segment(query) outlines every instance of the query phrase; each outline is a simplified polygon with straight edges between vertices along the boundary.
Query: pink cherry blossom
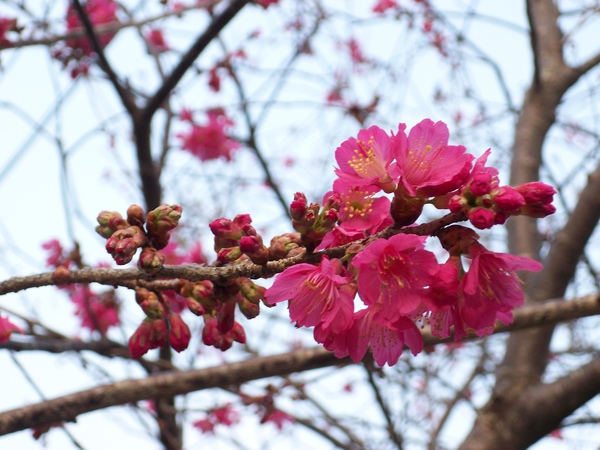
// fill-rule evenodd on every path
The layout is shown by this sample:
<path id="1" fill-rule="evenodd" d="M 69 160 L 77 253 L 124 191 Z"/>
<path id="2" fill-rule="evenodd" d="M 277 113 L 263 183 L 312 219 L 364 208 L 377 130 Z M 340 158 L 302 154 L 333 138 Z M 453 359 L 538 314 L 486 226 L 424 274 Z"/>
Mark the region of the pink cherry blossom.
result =
<path id="1" fill-rule="evenodd" d="M 407 315 L 415 311 L 423 300 L 423 291 L 433 280 L 438 268 L 438 264 L 434 254 L 424 249 L 424 238 L 411 235 L 399 234 L 387 239 L 378 239 L 370 244 L 352 260 L 352 265 L 358 269 L 358 292 L 365 304 L 370 305 L 381 304 L 381 314 L 391 321 L 396 321 L 400 316 Z"/>
<path id="2" fill-rule="evenodd" d="M 99 331 L 104 337 L 110 327 L 116 326 L 120 323 L 119 314 L 119 306 L 112 290 L 101 294 L 97 294 L 91 291 L 90 287 L 86 285 L 75 285 L 71 291 L 71 300 L 76 307 L 75 314 L 79 317 L 82 327 L 94 331 Z"/>
<path id="3" fill-rule="evenodd" d="M 359 186 L 367 186 L 372 185 L 378 187 L 386 192 L 391 192 L 395 189 L 394 174 L 392 170 L 392 162 L 396 156 L 392 153 L 391 139 L 383 130 L 375 125 L 365 130 L 361 130 L 358 134 L 358 139 L 350 138 L 342 143 L 336 150 L 335 155 L 339 168 L 334 170 L 338 177 L 352 185 Z"/>
<path id="4" fill-rule="evenodd" d="M 354 326 L 348 333 L 349 343 L 348 348 L 349 356 L 356 362 L 362 360 L 369 345 L 373 354 L 373 357 L 378 365 L 382 366 L 386 363 L 390 366 L 395 365 L 403 351 L 405 343 L 414 355 L 422 351 L 424 344 L 420 331 L 413 321 L 406 317 L 400 317 L 394 321 L 383 321 L 377 318 L 382 316 L 381 305 L 375 305 L 362 310 L 356 313 Z"/>
<path id="5" fill-rule="evenodd" d="M 462 290 L 465 301 L 465 307 L 462 312 L 465 322 L 473 329 L 480 330 L 493 325 L 496 318 L 503 318 L 508 321 L 512 316 L 511 310 L 525 303 L 520 281 L 515 272 L 519 270 L 525 270 L 537 272 L 543 268 L 542 264 L 532 259 L 508 254 L 491 252 L 476 241 L 470 246 L 470 254 L 472 261 L 469 270 L 463 279 Z"/>
<path id="6" fill-rule="evenodd" d="M 163 31 L 159 29 L 155 28 L 150 28 L 145 34 L 145 38 L 148 43 L 151 52 L 156 54 L 163 53 L 171 49 L 165 40 Z"/>
<path id="7" fill-rule="evenodd" d="M 466 181 L 469 175 L 474 157 L 466 152 L 465 147 L 461 146 L 448 145 L 449 132 L 446 124 L 440 121 L 435 123 L 429 119 L 425 119 L 411 129 L 407 137 L 405 133 L 406 124 L 399 124 L 398 133 L 392 137 L 393 146 L 397 149 L 397 164 L 400 174 L 400 182 L 408 194 L 415 196 L 429 197 L 442 195 L 457 189 Z"/>
<path id="8" fill-rule="evenodd" d="M 370 234 L 381 228 L 383 223 L 386 222 L 386 226 L 390 226 L 392 222 L 390 215 L 390 200 L 386 197 L 382 197 L 374 198 L 373 195 L 377 192 L 377 188 L 373 186 L 351 186 L 339 179 L 334 182 L 334 192 L 339 193 L 340 197 L 339 220 L 341 228 L 349 233 L 361 231 L 366 231 Z M 325 197 L 322 202 L 325 203 Z"/>
<path id="9" fill-rule="evenodd" d="M 192 124 L 192 127 L 185 133 L 178 134 L 177 137 L 181 139 L 181 148 L 189 152 L 202 161 L 224 158 L 227 162 L 231 160 L 233 151 L 240 148 L 240 143 L 227 135 L 225 131 L 234 125 L 233 121 L 227 117 L 223 110 L 219 109 L 215 109 L 207 112 L 208 120 L 206 125 L 200 125 Z"/>
<path id="10" fill-rule="evenodd" d="M 351 326 L 354 307 L 353 301 L 355 290 L 351 282 L 352 277 L 342 265 L 341 260 L 324 257 L 318 267 L 308 264 L 299 264 L 288 268 L 282 273 L 278 275 L 274 283 L 265 293 L 266 302 L 271 305 L 283 301 L 289 300 L 289 311 L 291 320 L 296 322 L 298 326 L 310 327 L 319 324 L 336 332 L 341 332 Z"/>
<path id="11" fill-rule="evenodd" d="M 387 10 L 398 7 L 396 0 L 378 0 L 376 4 L 372 6 L 372 11 L 376 13 L 382 14 L 386 12 Z"/>

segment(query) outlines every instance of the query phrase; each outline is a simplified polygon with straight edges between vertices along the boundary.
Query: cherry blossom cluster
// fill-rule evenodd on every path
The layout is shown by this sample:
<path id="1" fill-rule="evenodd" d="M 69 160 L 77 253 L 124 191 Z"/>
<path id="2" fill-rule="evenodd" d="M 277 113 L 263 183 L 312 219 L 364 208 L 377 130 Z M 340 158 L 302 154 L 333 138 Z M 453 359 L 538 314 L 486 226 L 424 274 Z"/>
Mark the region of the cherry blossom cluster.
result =
<path id="1" fill-rule="evenodd" d="M 85 37 L 68 39 L 53 50 L 53 57 L 62 62 L 63 66 L 70 68 L 72 78 L 76 78 L 80 74 L 87 75 L 95 54 L 93 47 L 88 37 Z M 119 21 L 116 14 L 118 4 L 113 0 L 88 0 L 84 5 L 84 9 L 88 16 L 93 26 L 108 24 Z M 66 24 L 67 32 L 81 31 L 84 27 L 74 6 L 70 3 L 66 13 Z M 116 32 L 98 34 L 98 39 L 101 47 L 105 47 L 115 37 Z"/>
<path id="2" fill-rule="evenodd" d="M 512 321 L 512 310 L 525 302 L 516 270 L 540 271 L 543 265 L 527 258 L 489 251 L 478 240 L 479 236 L 473 229 L 457 225 L 442 226 L 428 236 L 415 224 L 427 203 L 455 213 L 456 221 L 468 219 L 476 228 L 485 229 L 505 222 L 509 216 L 543 217 L 556 211 L 551 204 L 554 188 L 539 181 L 513 187 L 500 185 L 497 169 L 486 166 L 489 150 L 476 160 L 462 145 L 448 145 L 449 132 L 445 124 L 425 119 L 406 133 L 406 124 L 400 124 L 396 132 L 388 133 L 376 126 L 360 131 L 357 137 L 346 140 L 336 150 L 337 170 L 332 190 L 324 196 L 322 203 L 309 204 L 303 194 L 297 193 L 290 207 L 294 227 L 300 234 L 300 247 L 309 252 L 329 249 L 351 243 L 342 258 L 330 258 L 323 254 L 317 266 L 306 263 L 288 267 L 265 293 L 267 305 L 288 301 L 290 318 L 297 326 L 314 327 L 314 339 L 340 357 L 350 356 L 355 362 L 361 360 L 369 347 L 378 365 L 396 364 L 405 344 L 416 355 L 424 346 L 419 326 L 430 325 L 433 334 L 445 338 L 453 335 L 457 341 L 472 332 L 480 336 L 491 333 L 498 321 L 507 324 Z M 449 256 L 441 265 L 434 253 L 425 248 L 427 237 L 438 239 Z"/>
<path id="3" fill-rule="evenodd" d="M 309 203 L 305 195 L 298 192 L 289 206 L 294 232 L 272 238 L 268 246 L 254 228 L 249 214 L 215 220 L 208 225 L 214 235 L 215 267 L 250 262 L 258 265 L 293 257 L 311 256 L 310 261 L 287 267 L 267 290 L 244 276 L 218 282 L 177 280 L 172 290 L 136 289 L 136 300 L 146 317 L 128 342 L 134 359 L 168 342 L 177 352 L 187 348 L 192 333 L 180 315 L 186 309 L 203 318 L 202 342 L 225 351 L 235 342 L 245 343 L 245 332 L 236 318 L 236 310 L 250 320 L 259 314 L 261 303 L 269 307 L 287 300 L 291 320 L 299 327 L 314 327 L 314 339 L 340 357 L 350 356 L 355 362 L 361 360 L 369 348 L 379 365 L 396 363 L 406 344 L 415 355 L 424 348 L 419 327 L 429 325 L 434 336 L 459 340 L 471 333 L 481 336 L 491 333 L 498 322 L 511 323 L 513 310 L 525 302 L 516 270 L 540 271 L 541 264 L 527 258 L 489 251 L 481 243 L 475 230 L 454 223 L 469 220 L 473 226 L 482 230 L 505 222 L 509 216 L 520 215 L 539 218 L 553 213 L 554 188 L 538 181 L 514 187 L 501 185 L 497 169 L 486 166 L 489 150 L 477 159 L 461 145 L 448 145 L 449 133 L 446 124 L 425 119 L 408 131 L 405 123 L 389 134 L 375 125 L 359 132 L 357 137 L 345 141 L 335 150 L 337 178 L 320 203 Z M 131 205 L 125 219 L 119 213 L 103 211 L 98 217 L 98 233 L 107 239 L 106 248 L 118 264 L 128 264 L 141 248 L 138 267 L 150 275 L 158 274 L 165 263 L 170 236 L 182 214 L 178 205 L 162 205 L 146 215 L 138 205 Z M 426 224 L 416 225 L 426 204 L 453 213 Z M 448 255 L 443 263 L 425 245 L 428 238 L 437 240 Z"/>

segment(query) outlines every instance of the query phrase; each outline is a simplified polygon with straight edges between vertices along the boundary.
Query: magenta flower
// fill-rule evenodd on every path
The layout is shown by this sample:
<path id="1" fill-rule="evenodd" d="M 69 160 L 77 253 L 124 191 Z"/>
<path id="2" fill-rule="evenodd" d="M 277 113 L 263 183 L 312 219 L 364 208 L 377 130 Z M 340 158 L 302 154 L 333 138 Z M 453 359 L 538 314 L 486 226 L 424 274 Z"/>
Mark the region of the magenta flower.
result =
<path id="1" fill-rule="evenodd" d="M 76 285 L 71 292 L 71 300 L 76 306 L 75 314 L 79 317 L 81 323 L 81 327 L 89 329 L 91 331 L 99 331 L 104 337 L 110 327 L 116 326 L 120 323 L 119 314 L 119 305 L 112 290 L 101 294 L 96 294 L 86 285 Z"/>
<path id="2" fill-rule="evenodd" d="M 335 157 L 340 169 L 335 169 L 336 176 L 354 186 L 367 186 L 372 185 L 378 187 L 386 192 L 393 192 L 395 188 L 394 180 L 396 176 L 392 171 L 392 162 L 395 157 L 393 153 L 390 137 L 379 127 L 373 126 L 365 130 L 361 130 L 358 134 L 358 139 L 350 138 L 342 143 L 336 150 Z"/>
<path id="3" fill-rule="evenodd" d="M 10 338 L 10 337 L 13 332 L 17 332 L 23 334 L 23 331 L 17 326 L 8 319 L 4 317 L 0 314 L 0 342 L 7 342 Z"/>
<path id="4" fill-rule="evenodd" d="M 355 362 L 362 360 L 369 345 L 376 363 L 381 367 L 386 363 L 390 366 L 395 365 L 403 351 L 405 343 L 414 355 L 422 351 L 424 345 L 421 333 L 413 321 L 406 317 L 400 317 L 391 323 L 377 319 L 382 316 L 381 305 L 369 307 L 356 313 L 354 325 L 349 333 L 349 340 L 355 345 L 348 345 L 349 355 Z"/>
<path id="5" fill-rule="evenodd" d="M 318 324 L 335 332 L 341 332 L 351 327 L 354 308 L 353 300 L 355 293 L 355 287 L 351 284 L 352 278 L 339 259 L 330 260 L 324 256 L 318 267 L 308 264 L 299 264 L 288 268 L 282 273 L 278 275 L 274 283 L 265 293 L 266 302 L 271 305 L 283 301 L 289 300 L 289 307 L 290 319 L 300 326 L 312 327 Z"/>
<path id="6" fill-rule="evenodd" d="M 144 36 L 148 44 L 150 51 L 155 54 L 163 53 L 171 49 L 170 48 L 166 41 L 162 30 L 155 28 L 151 28 L 146 32 Z"/>
<path id="7" fill-rule="evenodd" d="M 411 235 L 399 234 L 387 239 L 378 239 L 370 244 L 352 260 L 352 265 L 359 270 L 358 279 L 358 292 L 365 304 L 370 306 L 381 305 L 381 315 L 386 317 L 390 322 L 394 322 L 401 316 L 407 315 L 415 311 L 423 300 L 424 288 L 430 284 L 438 269 L 438 264 L 434 254 L 424 249 L 424 238 Z"/>
<path id="8" fill-rule="evenodd" d="M 465 301 L 465 306 L 462 311 L 463 318 L 470 327 L 476 330 L 481 330 L 494 324 L 496 318 L 502 318 L 510 321 L 512 317 L 512 310 L 525 302 L 520 282 L 515 271 L 520 270 L 525 270 L 537 272 L 543 268 L 542 264 L 532 259 L 508 254 L 491 252 L 475 241 L 470 248 L 470 255 L 473 259 L 469 270 L 463 279 L 462 290 Z"/>
<path id="9" fill-rule="evenodd" d="M 400 123 L 398 129 L 398 133 L 392 137 L 393 147 L 397 149 L 397 164 L 400 176 L 400 182 L 408 194 L 412 196 L 430 197 L 442 195 L 457 189 L 464 184 L 469 175 L 474 157 L 467 153 L 464 146 L 458 146 L 448 145 L 449 132 L 446 124 L 440 121 L 435 123 L 429 119 L 425 119 L 411 129 L 407 137 L 404 131 L 407 125 Z"/>
<path id="10" fill-rule="evenodd" d="M 386 197 L 372 198 L 378 190 L 375 186 L 351 186 L 339 179 L 334 182 L 334 192 L 339 193 L 340 199 L 339 217 L 340 227 L 350 234 L 351 233 L 361 231 L 366 231 L 370 234 L 381 228 L 383 223 L 386 222 L 386 226 L 392 225 L 392 221 L 390 215 L 390 200 Z M 325 197 L 322 202 L 325 203 Z"/>
<path id="11" fill-rule="evenodd" d="M 207 124 L 202 126 L 200 125 L 192 124 L 192 128 L 186 133 L 181 133 L 176 136 L 181 139 L 181 148 L 189 152 L 202 161 L 217 159 L 222 157 L 227 161 L 232 160 L 232 153 L 240 147 L 240 143 L 227 135 L 225 131 L 234 125 L 233 121 L 227 117 L 222 109 L 215 109 L 207 112 L 208 120 Z"/>

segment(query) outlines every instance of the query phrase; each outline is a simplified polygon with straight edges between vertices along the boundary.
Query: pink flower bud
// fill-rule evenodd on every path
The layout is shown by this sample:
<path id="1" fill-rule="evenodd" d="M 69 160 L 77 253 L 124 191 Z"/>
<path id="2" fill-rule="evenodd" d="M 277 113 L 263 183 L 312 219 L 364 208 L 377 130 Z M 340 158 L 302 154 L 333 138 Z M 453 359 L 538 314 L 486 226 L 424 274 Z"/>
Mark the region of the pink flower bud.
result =
<path id="1" fill-rule="evenodd" d="M 259 315 L 260 311 L 260 305 L 249 301 L 245 297 L 240 296 L 240 300 L 238 302 L 238 306 L 241 313 L 248 319 L 252 319 Z"/>
<path id="2" fill-rule="evenodd" d="M 294 199 L 290 205 L 290 210 L 291 216 L 293 220 L 299 220 L 306 214 L 308 202 L 306 196 L 302 193 L 298 192 L 294 195 Z"/>
<path id="3" fill-rule="evenodd" d="M 233 326 L 235 317 L 235 301 L 229 301 L 221 303 L 217 316 L 218 324 L 218 328 L 221 333 L 225 334 L 231 330 Z"/>
<path id="4" fill-rule="evenodd" d="M 543 205 L 551 203 L 553 199 L 553 195 L 557 193 L 553 187 L 542 182 L 531 182 L 515 187 L 515 190 L 522 194 L 527 205 L 532 205 L 534 204 Z"/>
<path id="5" fill-rule="evenodd" d="M 494 225 L 495 221 L 495 214 L 492 210 L 480 207 L 474 207 L 468 214 L 469 221 L 478 229 L 486 229 L 490 228 Z"/>
<path id="6" fill-rule="evenodd" d="M 472 229 L 458 225 L 453 225 L 442 229 L 435 234 L 439 239 L 442 246 L 446 250 L 453 256 L 468 255 L 470 251 L 470 248 L 479 238 L 478 234 Z"/>
<path id="7" fill-rule="evenodd" d="M 137 251 L 146 241 L 146 237 L 140 228 L 135 226 L 131 226 L 126 228 L 115 231 L 112 236 L 108 239 L 105 247 L 107 251 L 113 258 L 117 264 L 122 265 L 129 263 Z"/>
<path id="8" fill-rule="evenodd" d="M 169 317 L 170 330 L 169 335 L 169 341 L 171 346 L 175 351 L 180 352 L 184 350 L 188 347 L 191 336 L 190 330 L 187 324 L 183 320 L 179 314 L 171 314 Z"/>
<path id="9" fill-rule="evenodd" d="M 0 314 L 0 342 L 7 342 L 10 338 L 10 337 L 13 332 L 17 332 L 23 334 L 23 331 L 17 326 L 8 319 L 4 317 Z"/>
<path id="10" fill-rule="evenodd" d="M 146 216 L 142 207 L 134 204 L 129 207 L 127 211 L 127 222 L 131 225 L 141 227 L 145 224 Z"/>
<path id="11" fill-rule="evenodd" d="M 463 212 L 463 211 L 467 204 L 467 200 L 462 196 L 458 195 L 453 195 L 448 202 L 448 209 L 453 213 L 458 213 Z"/>
<path id="12" fill-rule="evenodd" d="M 245 236 L 240 239 L 240 251 L 247 255 L 251 259 L 253 263 L 261 265 L 268 263 L 269 254 L 268 249 L 263 245 L 261 236 Z"/>
<path id="13" fill-rule="evenodd" d="M 147 319 L 145 319 L 139 326 L 129 340 L 128 343 L 129 350 L 132 358 L 138 359 L 142 356 L 147 353 L 150 348 L 150 337 L 152 328 L 151 321 Z"/>
<path id="14" fill-rule="evenodd" d="M 524 197 L 516 190 L 509 186 L 503 186 L 498 189 L 493 195 L 493 200 L 496 206 L 502 210 L 508 212 L 513 212 L 518 210 L 526 204 Z"/>
<path id="15" fill-rule="evenodd" d="M 469 185 L 469 191 L 475 196 L 481 196 L 486 195 L 490 193 L 492 188 L 492 174 L 485 172 L 474 175 Z"/>
<path id="16" fill-rule="evenodd" d="M 103 211 L 97 216 L 97 221 L 99 224 L 95 229 L 98 234 L 107 239 L 111 237 L 115 231 L 128 227 L 129 225 L 122 217 L 118 212 Z"/>
<path id="17" fill-rule="evenodd" d="M 401 227 L 413 224 L 420 216 L 423 210 L 424 200 L 420 198 L 405 196 L 397 190 L 392 201 L 390 212 L 393 219 L 395 227 Z"/>
<path id="18" fill-rule="evenodd" d="M 548 204 L 538 205 L 533 204 L 531 205 L 527 205 L 520 209 L 520 214 L 530 217 L 535 218 L 543 218 L 556 212 L 556 208 L 552 204 Z"/>
<path id="19" fill-rule="evenodd" d="M 151 332 L 149 340 L 150 349 L 160 348 L 165 344 L 167 336 L 167 327 L 165 319 L 161 318 L 162 319 L 156 319 L 151 322 Z"/>
<path id="20" fill-rule="evenodd" d="M 147 274 L 155 274 L 160 271 L 163 267 L 164 262 L 166 258 L 164 254 L 155 249 L 151 247 L 144 247 L 141 252 L 140 257 L 138 261 L 138 268 L 143 272 Z"/>
<path id="21" fill-rule="evenodd" d="M 283 235 L 274 237 L 270 242 L 269 253 L 269 260 L 276 260 L 285 258 L 291 250 L 300 246 L 301 244 L 301 237 L 300 233 L 287 233 Z"/>
<path id="22" fill-rule="evenodd" d="M 181 217 L 182 209 L 179 205 L 171 205 L 163 204 L 152 211 L 148 213 L 146 223 L 148 234 L 153 246 L 158 250 L 162 249 L 168 244 L 169 234 L 178 224 Z"/>

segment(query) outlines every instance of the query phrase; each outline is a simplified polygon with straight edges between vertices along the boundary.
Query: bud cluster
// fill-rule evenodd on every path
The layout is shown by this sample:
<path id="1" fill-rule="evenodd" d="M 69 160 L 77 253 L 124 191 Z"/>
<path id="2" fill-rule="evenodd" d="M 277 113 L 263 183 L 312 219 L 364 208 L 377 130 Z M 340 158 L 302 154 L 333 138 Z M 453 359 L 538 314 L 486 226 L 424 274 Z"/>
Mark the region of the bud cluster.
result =
<path id="1" fill-rule="evenodd" d="M 125 219 L 117 212 L 102 211 L 97 217 L 98 225 L 95 231 L 107 240 L 105 248 L 119 266 L 131 262 L 138 250 L 142 249 L 138 263 L 138 267 L 143 271 L 149 274 L 155 274 L 162 268 L 166 257 L 159 251 L 167 246 L 171 232 L 178 224 L 181 217 L 182 209 L 179 205 L 169 205 L 163 204 L 145 215 L 143 209 L 137 205 L 131 205 L 127 212 L 127 219 Z"/>

